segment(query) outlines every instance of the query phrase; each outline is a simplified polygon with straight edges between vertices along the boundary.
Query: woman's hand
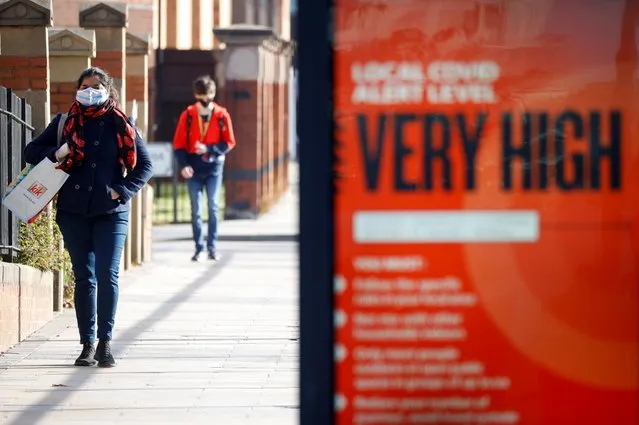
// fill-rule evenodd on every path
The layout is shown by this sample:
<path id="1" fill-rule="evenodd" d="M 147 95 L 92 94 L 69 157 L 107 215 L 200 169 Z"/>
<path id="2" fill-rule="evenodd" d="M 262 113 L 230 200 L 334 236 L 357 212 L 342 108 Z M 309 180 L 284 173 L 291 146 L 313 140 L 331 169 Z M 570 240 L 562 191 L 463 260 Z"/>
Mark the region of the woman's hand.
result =
<path id="1" fill-rule="evenodd" d="M 70 150 L 68 145 L 69 144 L 65 143 L 56 151 L 55 156 L 57 161 L 60 162 L 70 154 Z"/>
<path id="2" fill-rule="evenodd" d="M 111 196 L 112 200 L 116 200 L 120 198 L 120 194 L 115 191 L 116 190 L 111 189 Z"/>

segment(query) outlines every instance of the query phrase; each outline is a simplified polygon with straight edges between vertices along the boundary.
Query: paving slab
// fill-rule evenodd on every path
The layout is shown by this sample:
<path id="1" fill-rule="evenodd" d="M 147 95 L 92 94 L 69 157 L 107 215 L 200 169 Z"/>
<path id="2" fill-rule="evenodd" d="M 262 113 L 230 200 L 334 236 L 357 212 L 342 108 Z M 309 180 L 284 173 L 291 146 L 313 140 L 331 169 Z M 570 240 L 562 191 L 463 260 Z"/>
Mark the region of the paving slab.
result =
<path id="1" fill-rule="evenodd" d="M 220 262 L 191 263 L 190 226 L 162 226 L 154 230 L 154 257 L 151 263 L 122 275 L 119 309 L 112 347 L 119 364 L 115 369 L 78 368 L 71 366 L 80 349 L 73 311 L 66 311 L 26 340 L 0 357 L 0 424 L 7 425 L 194 424 L 271 425 L 292 425 L 298 423 L 298 344 L 299 340 L 297 277 L 297 193 L 295 186 L 271 212 L 258 220 L 222 222 L 220 249 L 223 257 Z"/>

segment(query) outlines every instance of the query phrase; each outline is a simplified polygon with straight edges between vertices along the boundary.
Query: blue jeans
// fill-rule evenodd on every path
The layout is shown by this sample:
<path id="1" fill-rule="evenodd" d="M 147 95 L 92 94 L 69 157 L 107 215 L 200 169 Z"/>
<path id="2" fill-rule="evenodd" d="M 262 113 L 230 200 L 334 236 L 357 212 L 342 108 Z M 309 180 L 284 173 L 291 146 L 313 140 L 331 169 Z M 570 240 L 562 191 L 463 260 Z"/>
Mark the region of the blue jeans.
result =
<path id="1" fill-rule="evenodd" d="M 208 211 L 208 226 L 207 243 L 206 248 L 211 253 L 215 253 L 218 233 L 219 211 L 219 198 L 222 184 L 223 166 L 223 162 L 218 165 L 213 173 L 202 175 L 196 174 L 187 181 L 191 205 L 191 217 L 193 236 L 196 252 L 201 252 L 204 248 L 204 238 L 202 228 L 202 218 L 201 211 L 203 200 L 203 193 L 206 188 Z"/>
<path id="2" fill-rule="evenodd" d="M 95 343 L 96 319 L 97 313 L 97 335 L 100 340 L 111 340 L 117 307 L 119 291 L 119 267 L 128 229 L 129 212 L 124 212 L 90 217 L 58 210 L 57 221 L 71 259 L 75 282 L 74 302 L 81 344 Z"/>

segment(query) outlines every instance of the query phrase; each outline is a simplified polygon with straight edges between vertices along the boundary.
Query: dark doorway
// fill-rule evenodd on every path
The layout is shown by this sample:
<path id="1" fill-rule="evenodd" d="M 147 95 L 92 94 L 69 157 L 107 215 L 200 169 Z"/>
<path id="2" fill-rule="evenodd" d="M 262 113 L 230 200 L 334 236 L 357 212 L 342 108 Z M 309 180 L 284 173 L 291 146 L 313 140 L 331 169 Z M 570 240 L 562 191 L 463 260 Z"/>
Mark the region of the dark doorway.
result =
<path id="1" fill-rule="evenodd" d="M 199 76 L 208 74 L 215 79 L 216 62 L 213 50 L 188 50 L 166 49 L 157 51 L 156 85 L 156 126 L 154 140 L 159 141 L 171 141 L 181 112 L 190 104 L 194 102 L 192 92 L 192 82 Z"/>

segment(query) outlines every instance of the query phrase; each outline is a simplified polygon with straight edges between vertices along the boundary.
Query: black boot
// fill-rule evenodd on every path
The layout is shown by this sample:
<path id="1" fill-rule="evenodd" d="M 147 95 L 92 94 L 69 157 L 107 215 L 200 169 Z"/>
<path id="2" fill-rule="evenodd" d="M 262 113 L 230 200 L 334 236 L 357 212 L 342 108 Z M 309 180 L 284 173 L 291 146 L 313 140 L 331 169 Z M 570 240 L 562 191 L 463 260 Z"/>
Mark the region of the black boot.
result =
<path id="1" fill-rule="evenodd" d="M 117 365 L 111 353 L 110 341 L 106 340 L 100 340 L 98 344 L 97 349 L 95 353 L 94 359 L 97 360 L 99 367 L 113 367 Z"/>
<path id="2" fill-rule="evenodd" d="M 200 258 L 202 251 L 200 250 L 196 250 L 195 254 L 191 257 L 191 261 L 193 262 L 197 262 L 201 259 Z"/>
<path id="3" fill-rule="evenodd" d="M 80 355 L 75 362 L 75 366 L 92 366 L 96 364 L 96 360 L 94 359 L 95 351 L 94 345 L 90 343 L 83 344 L 83 349 Z"/>

